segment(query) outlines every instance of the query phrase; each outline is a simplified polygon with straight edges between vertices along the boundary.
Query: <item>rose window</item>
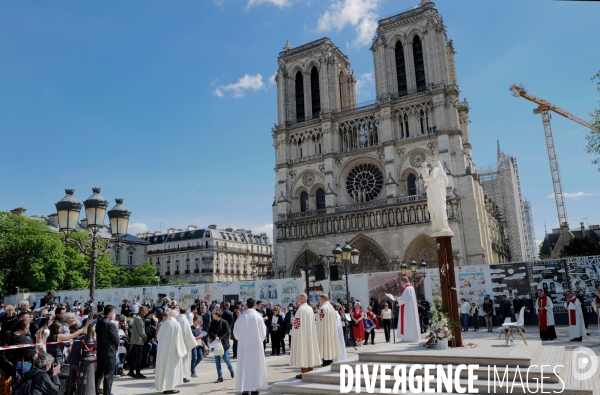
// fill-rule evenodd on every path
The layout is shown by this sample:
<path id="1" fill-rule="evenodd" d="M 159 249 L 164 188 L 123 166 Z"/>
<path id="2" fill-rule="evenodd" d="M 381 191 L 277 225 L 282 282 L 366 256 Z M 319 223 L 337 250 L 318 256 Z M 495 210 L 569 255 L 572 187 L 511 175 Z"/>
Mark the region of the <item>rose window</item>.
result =
<path id="1" fill-rule="evenodd" d="M 368 202 L 376 199 L 382 190 L 384 181 L 382 173 L 379 168 L 371 164 L 360 164 L 351 170 L 346 181 L 346 190 L 351 199 L 355 202 Z"/>

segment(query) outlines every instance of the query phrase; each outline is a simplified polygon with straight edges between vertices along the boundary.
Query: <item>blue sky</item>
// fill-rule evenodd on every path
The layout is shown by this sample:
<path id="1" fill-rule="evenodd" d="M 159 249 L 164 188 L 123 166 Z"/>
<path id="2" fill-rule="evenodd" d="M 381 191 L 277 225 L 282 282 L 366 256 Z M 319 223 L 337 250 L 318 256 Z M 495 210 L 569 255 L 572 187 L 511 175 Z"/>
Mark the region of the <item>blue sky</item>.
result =
<path id="1" fill-rule="evenodd" d="M 276 89 L 271 77 L 277 69 L 277 57 L 288 39 L 293 47 L 328 35 L 348 56 L 359 81 L 357 102 L 374 99 L 372 55 L 368 48 L 378 18 L 413 7 L 418 1 L 394 0 L 261 0 L 133 1 L 123 2 L 41 2 L 28 1 L 0 2 L 0 210 L 27 207 L 29 215 L 49 215 L 66 188 L 75 188 L 78 200 L 86 200 L 94 186 L 103 187 L 102 195 L 112 202 L 121 196 L 132 213 L 132 231 L 213 224 L 270 231 L 275 166 L 270 127 L 276 122 Z M 511 96 L 508 87 L 513 83 L 523 83 L 529 91 L 586 120 L 600 98 L 590 77 L 600 68 L 598 2 L 441 0 L 436 3 L 456 48 L 456 66 L 461 96 L 470 103 L 470 132 L 476 166 L 495 164 L 497 139 L 505 152 L 518 157 L 524 196 L 532 202 L 537 239 L 542 239 L 545 223 L 549 229 L 558 226 L 541 119 L 532 113 L 535 104 Z M 562 178 L 570 224 L 600 224 L 600 176 L 583 150 L 586 132 L 579 125 L 554 114 L 552 121 Z"/>

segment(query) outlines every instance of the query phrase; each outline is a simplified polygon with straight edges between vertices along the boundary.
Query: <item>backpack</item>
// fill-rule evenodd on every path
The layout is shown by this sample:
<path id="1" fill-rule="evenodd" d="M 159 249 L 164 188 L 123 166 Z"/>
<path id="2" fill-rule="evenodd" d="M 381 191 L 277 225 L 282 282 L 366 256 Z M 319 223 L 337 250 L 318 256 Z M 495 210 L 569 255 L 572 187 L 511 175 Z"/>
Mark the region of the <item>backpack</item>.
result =
<path id="1" fill-rule="evenodd" d="M 29 377 L 23 377 L 16 386 L 13 387 L 12 395 L 27 395 L 31 394 L 32 387 L 32 383 L 34 375 L 30 375 Z"/>

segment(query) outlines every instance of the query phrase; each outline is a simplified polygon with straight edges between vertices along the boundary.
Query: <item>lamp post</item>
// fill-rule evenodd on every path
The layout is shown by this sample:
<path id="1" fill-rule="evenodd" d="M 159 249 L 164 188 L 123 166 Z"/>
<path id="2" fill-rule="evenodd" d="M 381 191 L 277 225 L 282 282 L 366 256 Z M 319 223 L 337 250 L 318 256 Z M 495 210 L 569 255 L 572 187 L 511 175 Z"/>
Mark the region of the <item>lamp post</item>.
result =
<path id="1" fill-rule="evenodd" d="M 155 276 L 155 278 L 157 281 L 157 286 L 160 286 L 160 276 L 156 275 L 158 276 Z"/>
<path id="2" fill-rule="evenodd" d="M 412 275 L 408 277 L 407 272 L 408 267 L 403 261 L 400 266 L 400 271 L 402 275 L 408 279 L 410 283 L 416 283 L 419 277 L 425 278 L 426 276 L 427 263 L 423 259 L 419 265 L 414 259 L 410 263 L 410 268 Z M 421 271 L 417 272 L 418 265 L 420 270 Z M 420 276 L 416 275 L 420 274 Z"/>
<path id="3" fill-rule="evenodd" d="M 337 256 L 319 255 L 318 258 L 324 262 L 327 266 L 327 267 L 329 274 L 329 285 L 328 294 L 330 299 L 332 300 L 331 287 L 331 280 L 332 282 L 331 275 L 331 271 L 330 258 L 333 258 L 334 262 L 334 264 L 337 264 L 338 258 Z"/>
<path id="4" fill-rule="evenodd" d="M 65 234 L 64 242 L 67 246 L 71 241 L 76 245 L 81 253 L 91 258 L 90 293 L 90 298 L 92 309 L 95 305 L 95 283 L 97 258 L 107 254 L 110 248 L 109 243 L 98 245 L 99 232 L 104 226 L 104 220 L 108 203 L 100 194 L 101 188 L 92 188 L 93 194 L 83 204 L 86 213 L 87 227 L 91 229 L 92 240 L 85 240 L 81 238 L 72 239 L 68 236 L 77 229 L 79 216 L 82 206 L 73 195 L 74 189 L 65 189 L 66 196 L 55 204 L 57 211 L 59 226 L 59 230 Z M 130 213 L 123 205 L 123 199 L 116 199 L 116 205 L 108 213 L 112 235 L 115 239 L 114 248 L 118 250 L 122 247 L 121 239 L 126 236 Z"/>
<path id="5" fill-rule="evenodd" d="M 347 299 L 348 311 L 350 311 L 352 307 L 350 304 L 350 295 L 348 278 L 349 274 L 349 264 L 358 265 L 359 252 L 356 248 L 352 248 L 347 242 L 341 249 L 338 243 L 332 252 L 332 254 L 340 261 L 341 261 L 344 267 L 344 271 L 346 283 Z"/>

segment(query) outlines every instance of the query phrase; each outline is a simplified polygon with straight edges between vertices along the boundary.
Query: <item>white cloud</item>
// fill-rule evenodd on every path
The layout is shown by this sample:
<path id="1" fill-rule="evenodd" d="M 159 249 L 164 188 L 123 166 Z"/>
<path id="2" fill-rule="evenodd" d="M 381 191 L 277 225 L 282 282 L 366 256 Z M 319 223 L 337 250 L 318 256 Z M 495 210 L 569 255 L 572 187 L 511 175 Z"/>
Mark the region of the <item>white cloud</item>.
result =
<path id="1" fill-rule="evenodd" d="M 247 9 L 255 5 L 259 5 L 260 4 L 265 3 L 277 6 L 277 7 L 282 8 L 290 5 L 290 0 L 248 0 L 248 2 L 246 8 Z"/>
<path id="2" fill-rule="evenodd" d="M 272 223 L 270 224 L 266 224 L 262 226 L 258 227 L 254 229 L 253 230 L 254 233 L 268 233 L 266 234 L 272 233 L 273 229 L 273 225 Z"/>
<path id="3" fill-rule="evenodd" d="M 364 73 L 356 80 L 356 91 L 357 95 L 364 95 L 362 96 L 370 95 L 371 93 L 370 89 L 374 87 L 374 82 L 373 73 Z"/>
<path id="4" fill-rule="evenodd" d="M 135 235 L 139 233 L 143 233 L 148 231 L 148 226 L 144 223 L 140 222 L 136 222 L 128 225 L 128 233 L 131 234 Z"/>
<path id="5" fill-rule="evenodd" d="M 270 77 L 269 75 L 268 81 L 269 85 L 274 85 L 276 84 L 275 80 L 277 72 L 277 69 Z"/>
<path id="6" fill-rule="evenodd" d="M 273 230 L 274 228 L 272 223 L 270 224 L 266 224 L 262 226 L 254 228 L 253 231 L 254 234 L 266 233 L 269 238 L 270 242 L 273 243 Z"/>
<path id="7" fill-rule="evenodd" d="M 247 74 L 241 78 L 237 82 L 233 84 L 223 85 L 219 86 L 214 92 L 215 95 L 222 98 L 228 92 L 232 92 L 234 97 L 238 98 L 243 96 L 246 90 L 252 90 L 257 91 L 263 89 L 265 85 L 262 79 L 262 74 L 257 74 L 253 76 Z"/>
<path id="8" fill-rule="evenodd" d="M 356 27 L 357 36 L 354 42 L 355 46 L 367 45 L 371 43 L 377 26 L 377 9 L 379 8 L 380 0 L 339 0 L 331 5 L 327 11 L 319 17 L 318 22 L 317 30 L 321 32 L 329 31 L 335 29 L 341 31 L 345 26 L 350 25 Z"/>
<path id="9" fill-rule="evenodd" d="M 563 193 L 563 196 L 566 198 L 577 199 L 583 197 L 589 196 L 593 196 L 593 194 L 592 193 L 582 192 L 576 192 L 574 193 Z M 554 198 L 554 193 L 548 196 L 546 197 L 548 198 Z"/>

